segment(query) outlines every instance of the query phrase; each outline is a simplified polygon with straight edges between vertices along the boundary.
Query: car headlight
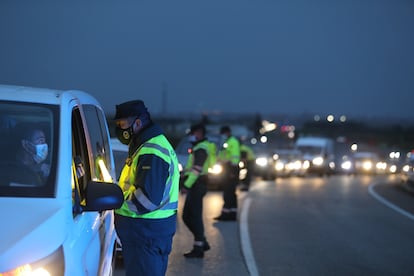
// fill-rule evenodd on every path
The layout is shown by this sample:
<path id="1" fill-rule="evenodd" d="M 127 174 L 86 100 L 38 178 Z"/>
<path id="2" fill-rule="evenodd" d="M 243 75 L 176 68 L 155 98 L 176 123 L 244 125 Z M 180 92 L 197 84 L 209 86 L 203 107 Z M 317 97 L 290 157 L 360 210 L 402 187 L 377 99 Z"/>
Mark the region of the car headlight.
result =
<path id="1" fill-rule="evenodd" d="M 256 160 L 256 164 L 261 167 L 264 167 L 268 165 L 268 161 L 267 158 L 263 157 L 258 157 Z"/>
<path id="2" fill-rule="evenodd" d="M 50 255 L 45 258 L 34 263 L 29 264 L 25 264 L 14 269 L 6 272 L 0 273 L 0 275 L 21 276 L 43 276 L 64 275 L 64 260 L 63 251 L 61 247 L 59 249 Z"/>
<path id="3" fill-rule="evenodd" d="M 410 167 L 409 165 L 404 165 L 402 169 L 404 173 L 405 171 L 407 173 L 409 171 Z"/>
<path id="4" fill-rule="evenodd" d="M 377 162 L 376 167 L 378 170 L 386 170 L 387 164 L 384 162 Z"/>
<path id="5" fill-rule="evenodd" d="M 390 166 L 389 171 L 392 173 L 396 173 L 397 171 L 397 166 L 394 164 Z"/>
<path id="6" fill-rule="evenodd" d="M 275 170 L 278 171 L 282 171 L 284 169 L 284 165 L 283 162 L 276 162 L 275 166 Z"/>
<path id="7" fill-rule="evenodd" d="M 300 170 L 302 165 L 301 162 L 302 161 L 297 160 L 295 161 L 292 163 L 291 163 L 293 171 L 294 170 Z"/>
<path id="8" fill-rule="evenodd" d="M 294 170 L 294 163 L 292 162 L 290 162 L 286 164 L 286 168 L 289 172 L 290 171 Z"/>
<path id="9" fill-rule="evenodd" d="M 310 162 L 307 160 L 305 160 L 302 165 L 302 168 L 306 170 L 309 169 L 310 165 Z"/>
<path id="10" fill-rule="evenodd" d="M 345 161 L 341 164 L 341 168 L 344 170 L 350 170 L 352 167 L 352 162 L 348 160 L 349 161 Z"/>
<path id="11" fill-rule="evenodd" d="M 362 168 L 367 171 L 370 171 L 373 167 L 373 165 L 371 161 L 364 161 L 362 164 Z"/>
<path id="12" fill-rule="evenodd" d="M 324 160 L 322 157 L 317 157 L 312 160 L 313 165 L 320 166 L 323 164 Z"/>
<path id="13" fill-rule="evenodd" d="M 217 175 L 222 173 L 223 169 L 223 168 L 221 164 L 215 164 L 213 167 L 208 169 L 208 172 L 214 175 Z"/>

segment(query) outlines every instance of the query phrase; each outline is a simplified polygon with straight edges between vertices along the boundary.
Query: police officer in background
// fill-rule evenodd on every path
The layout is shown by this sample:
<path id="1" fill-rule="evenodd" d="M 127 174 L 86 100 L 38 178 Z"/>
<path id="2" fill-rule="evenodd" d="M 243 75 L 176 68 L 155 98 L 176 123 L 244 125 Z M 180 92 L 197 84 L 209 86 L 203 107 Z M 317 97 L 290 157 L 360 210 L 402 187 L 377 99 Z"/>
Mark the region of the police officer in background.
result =
<path id="1" fill-rule="evenodd" d="M 237 203 L 236 188 L 238 184 L 239 180 L 239 173 L 240 151 L 240 144 L 237 138 L 233 136 L 231 130 L 229 126 L 224 126 L 220 128 L 220 133 L 223 137 L 224 142 L 222 148 L 219 153 L 219 161 L 223 164 L 225 176 L 224 177 L 223 199 L 224 203 L 221 213 L 218 217 L 214 218 L 217 220 L 224 221 L 233 221 L 237 219 Z"/>
<path id="2" fill-rule="evenodd" d="M 184 254 L 185 257 L 190 258 L 204 258 L 204 251 L 211 249 L 204 235 L 203 212 L 203 198 L 207 191 L 207 182 L 209 163 L 209 143 L 205 136 L 206 130 L 203 124 L 196 124 L 191 127 L 189 139 L 192 144 L 191 152 L 186 167 L 185 178 L 182 189 L 186 194 L 182 217 L 185 224 L 194 236 L 194 242 L 192 250 Z"/>
<path id="3" fill-rule="evenodd" d="M 173 236 L 176 230 L 176 217 L 178 204 L 179 178 L 178 161 L 174 150 L 159 126 L 152 122 L 149 111 L 142 100 L 134 100 L 117 105 L 115 119 L 117 136 L 121 143 L 129 145 L 128 157 L 120 176 L 119 184 L 123 191 L 125 200 L 120 209 L 115 210 L 115 227 L 121 242 L 124 262 L 126 276 L 139 275 L 165 275 L 168 263 L 168 258 L 172 248 Z"/>

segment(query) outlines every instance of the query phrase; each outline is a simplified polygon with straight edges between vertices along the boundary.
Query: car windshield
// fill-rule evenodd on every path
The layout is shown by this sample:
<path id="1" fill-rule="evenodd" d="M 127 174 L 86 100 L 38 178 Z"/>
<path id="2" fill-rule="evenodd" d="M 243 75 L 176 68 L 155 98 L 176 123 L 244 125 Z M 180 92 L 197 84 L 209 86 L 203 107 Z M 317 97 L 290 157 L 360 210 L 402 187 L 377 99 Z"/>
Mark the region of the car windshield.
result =
<path id="1" fill-rule="evenodd" d="M 0 144 L 0 151 L 1 155 L 0 166 L 0 196 L 7 197 L 53 197 L 55 189 L 56 162 L 58 145 L 56 144 L 58 132 L 58 122 L 59 110 L 57 106 L 31 103 L 23 103 L 0 101 L 0 133 L 1 137 Z"/>
<path id="2" fill-rule="evenodd" d="M 374 160 L 378 159 L 378 157 L 375 153 L 365 152 L 358 152 L 353 155 L 355 160 Z"/>
<path id="3" fill-rule="evenodd" d="M 280 151 L 276 151 L 274 155 L 275 159 L 286 160 L 291 160 L 300 158 L 300 152 L 295 150 L 278 150 Z"/>

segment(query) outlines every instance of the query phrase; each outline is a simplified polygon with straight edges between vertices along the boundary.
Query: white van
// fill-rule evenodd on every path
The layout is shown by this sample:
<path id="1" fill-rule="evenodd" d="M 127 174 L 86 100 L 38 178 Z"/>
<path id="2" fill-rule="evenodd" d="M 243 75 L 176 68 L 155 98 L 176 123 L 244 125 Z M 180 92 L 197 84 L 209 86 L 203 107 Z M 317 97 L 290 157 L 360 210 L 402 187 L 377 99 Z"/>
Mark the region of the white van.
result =
<path id="1" fill-rule="evenodd" d="M 295 149 L 299 150 L 301 153 L 305 162 L 309 162 L 309 166 L 307 172 L 310 174 L 329 175 L 333 173 L 335 169 L 334 140 L 332 139 L 324 137 L 299 137 L 295 144 Z"/>
<path id="2" fill-rule="evenodd" d="M 1 155 L 0 168 L 0 204 L 2 208 L 0 215 L 1 226 L 0 231 L 0 275 L 112 275 L 116 248 L 113 209 L 120 207 L 123 201 L 122 191 L 115 181 L 114 159 L 109 141 L 109 133 L 103 109 L 96 99 L 82 91 L 60 91 L 45 89 L 4 85 L 0 85 L 0 151 Z M 47 145 L 38 147 L 30 134 L 32 129 L 41 130 Z"/>

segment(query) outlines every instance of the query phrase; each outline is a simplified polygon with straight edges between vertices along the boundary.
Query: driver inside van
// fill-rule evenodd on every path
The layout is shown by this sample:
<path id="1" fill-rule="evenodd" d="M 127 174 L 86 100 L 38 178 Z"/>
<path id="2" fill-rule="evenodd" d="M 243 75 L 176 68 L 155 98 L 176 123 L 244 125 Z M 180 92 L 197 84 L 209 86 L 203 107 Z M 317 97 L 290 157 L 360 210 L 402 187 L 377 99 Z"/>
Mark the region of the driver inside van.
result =
<path id="1" fill-rule="evenodd" d="M 31 125 L 28 126 L 22 128 L 18 127 L 22 134 L 19 140 L 19 144 L 20 148 L 18 149 L 16 157 L 17 161 L 31 172 L 33 173 L 29 175 L 33 178 L 30 184 L 43 184 L 46 180 L 49 175 L 50 171 L 50 165 L 44 162 L 48 155 L 48 145 L 46 142 L 46 137 L 44 132 L 41 128 Z"/>

